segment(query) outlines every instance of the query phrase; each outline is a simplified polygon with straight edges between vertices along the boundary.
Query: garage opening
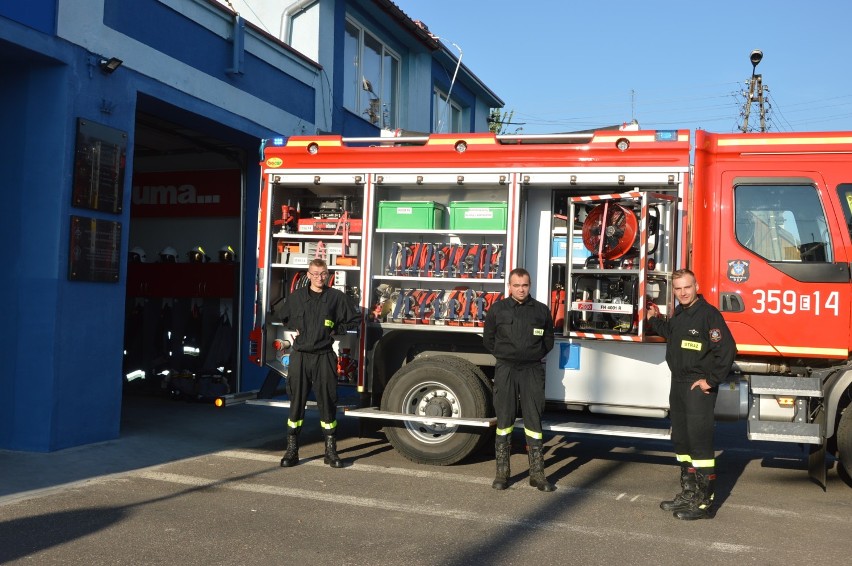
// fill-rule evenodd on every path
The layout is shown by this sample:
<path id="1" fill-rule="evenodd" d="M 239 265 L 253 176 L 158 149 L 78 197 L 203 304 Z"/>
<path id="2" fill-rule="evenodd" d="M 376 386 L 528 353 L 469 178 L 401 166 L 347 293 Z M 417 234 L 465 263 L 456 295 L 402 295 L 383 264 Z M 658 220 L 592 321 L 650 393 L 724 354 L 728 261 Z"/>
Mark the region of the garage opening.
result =
<path id="1" fill-rule="evenodd" d="M 240 290 L 246 150 L 239 145 L 242 135 L 197 115 L 158 103 L 141 100 L 136 117 L 132 170 L 132 191 L 128 240 L 128 261 L 125 315 L 123 376 L 125 396 L 158 396 L 193 401 L 205 401 L 238 388 Z"/>

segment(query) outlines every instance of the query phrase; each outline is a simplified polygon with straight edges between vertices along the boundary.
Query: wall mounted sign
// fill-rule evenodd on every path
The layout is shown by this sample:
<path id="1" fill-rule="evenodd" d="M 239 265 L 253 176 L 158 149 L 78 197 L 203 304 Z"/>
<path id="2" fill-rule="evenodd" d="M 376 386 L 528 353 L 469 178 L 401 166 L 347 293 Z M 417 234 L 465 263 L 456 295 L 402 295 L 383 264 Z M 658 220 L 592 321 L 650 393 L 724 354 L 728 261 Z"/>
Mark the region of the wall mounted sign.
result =
<path id="1" fill-rule="evenodd" d="M 239 169 L 220 170 L 169 171 L 157 172 L 134 172 L 132 180 L 131 207 L 130 214 L 131 218 L 152 217 L 238 217 L 241 213 L 242 191 L 242 177 Z"/>
<path id="2" fill-rule="evenodd" d="M 72 206 L 107 212 L 118 213 L 122 212 L 123 190 L 125 172 L 127 141 L 127 133 L 122 131 L 87 120 L 78 119 L 76 141 L 72 195 Z"/>
<path id="3" fill-rule="evenodd" d="M 74 281 L 105 282 L 118 282 L 120 266 L 121 234 L 122 227 L 120 222 L 110 221 L 78 216 L 71 216 L 69 255 L 69 266 L 68 279 Z"/>

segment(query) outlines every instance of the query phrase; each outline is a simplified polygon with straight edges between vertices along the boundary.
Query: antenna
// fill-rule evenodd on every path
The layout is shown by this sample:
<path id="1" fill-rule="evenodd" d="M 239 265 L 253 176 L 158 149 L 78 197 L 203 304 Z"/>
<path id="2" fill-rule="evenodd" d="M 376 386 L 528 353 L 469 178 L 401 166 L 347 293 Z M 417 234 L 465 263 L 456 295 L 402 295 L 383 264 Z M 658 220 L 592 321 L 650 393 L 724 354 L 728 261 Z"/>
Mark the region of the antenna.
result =
<path id="1" fill-rule="evenodd" d="M 451 45 L 457 49 L 459 53 L 457 64 L 454 71 L 447 97 L 443 114 L 445 119 L 448 120 L 450 111 L 450 103 L 453 87 L 456 80 L 457 74 L 461 64 L 463 56 L 463 50 L 455 43 L 451 41 Z M 439 119 L 436 133 L 440 133 L 444 120 Z"/>
<path id="2" fill-rule="evenodd" d="M 630 94 L 631 92 L 631 121 L 635 123 L 635 105 L 636 93 L 635 89 L 631 89 Z"/>

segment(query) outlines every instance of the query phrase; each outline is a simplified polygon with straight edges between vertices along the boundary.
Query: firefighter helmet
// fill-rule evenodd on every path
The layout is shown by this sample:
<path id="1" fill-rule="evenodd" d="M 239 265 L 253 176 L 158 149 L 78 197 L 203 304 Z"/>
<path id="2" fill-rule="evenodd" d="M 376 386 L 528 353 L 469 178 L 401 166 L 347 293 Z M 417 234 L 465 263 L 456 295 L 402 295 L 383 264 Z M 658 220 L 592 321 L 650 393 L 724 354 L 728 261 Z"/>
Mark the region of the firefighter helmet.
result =
<path id="1" fill-rule="evenodd" d="M 177 252 L 175 248 L 170 246 L 168 246 L 159 251 L 160 261 L 164 263 L 177 263 Z"/>
<path id="2" fill-rule="evenodd" d="M 129 257 L 129 262 L 134 263 L 146 263 L 146 255 L 144 249 L 138 246 L 134 246 L 128 253 Z"/>
<path id="3" fill-rule="evenodd" d="M 204 263 L 208 262 L 210 258 L 206 254 L 201 246 L 194 246 L 187 254 L 190 263 Z"/>
<path id="4" fill-rule="evenodd" d="M 234 250 L 229 244 L 220 248 L 219 253 L 219 262 L 232 262 L 236 260 L 236 254 Z"/>

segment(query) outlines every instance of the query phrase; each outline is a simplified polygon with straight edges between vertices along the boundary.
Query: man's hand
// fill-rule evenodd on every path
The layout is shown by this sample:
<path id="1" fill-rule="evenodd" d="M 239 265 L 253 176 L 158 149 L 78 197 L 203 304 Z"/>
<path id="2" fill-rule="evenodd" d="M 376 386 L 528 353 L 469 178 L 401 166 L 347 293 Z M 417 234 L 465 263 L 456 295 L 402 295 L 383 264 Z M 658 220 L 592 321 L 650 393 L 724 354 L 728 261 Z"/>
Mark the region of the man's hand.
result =
<path id="1" fill-rule="evenodd" d="M 709 394 L 711 387 L 704 377 L 703 378 L 698 380 L 693 383 L 690 389 L 695 389 L 695 387 L 700 387 L 701 391 L 705 394 Z"/>
<path id="2" fill-rule="evenodd" d="M 656 304 L 652 303 L 649 303 L 646 312 L 646 320 L 647 320 L 653 317 L 660 317 L 660 311 Z"/>

